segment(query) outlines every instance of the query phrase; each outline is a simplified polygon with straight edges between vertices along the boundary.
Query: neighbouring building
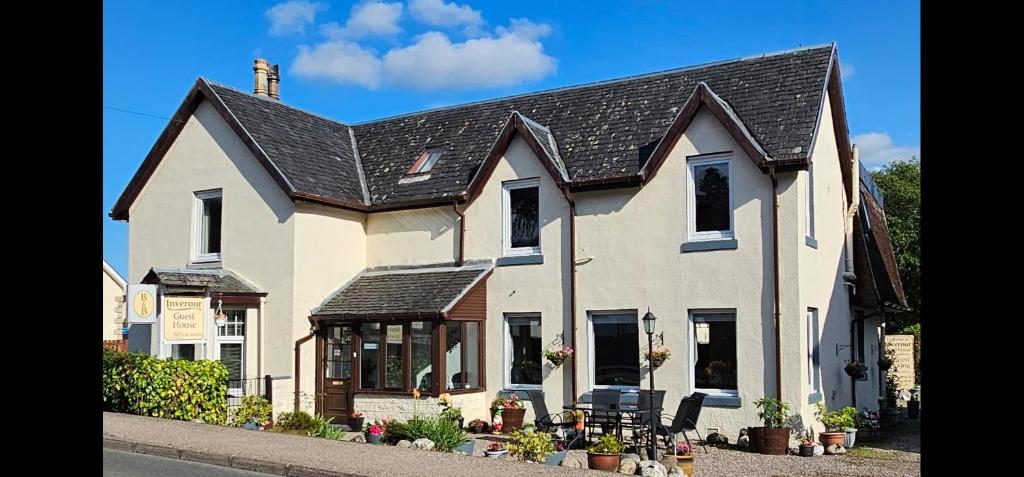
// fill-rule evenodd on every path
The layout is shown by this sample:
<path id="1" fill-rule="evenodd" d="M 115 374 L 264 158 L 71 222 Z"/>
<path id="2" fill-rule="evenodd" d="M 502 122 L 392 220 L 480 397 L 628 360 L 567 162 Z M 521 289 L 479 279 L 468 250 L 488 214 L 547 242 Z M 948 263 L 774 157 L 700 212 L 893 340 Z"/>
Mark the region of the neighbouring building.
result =
<path id="1" fill-rule="evenodd" d="M 158 356 L 226 360 L 235 376 L 289 376 L 275 381 L 274 410 L 303 406 L 345 422 L 353 409 L 375 417 L 409 418 L 414 409 L 413 388 L 430 397 L 419 404 L 419 412 L 437 412 L 436 396 L 449 391 L 468 419 L 488 417 L 488 404 L 498 393 L 540 388 L 551 411 L 606 387 L 633 393 L 648 386 L 647 339 L 640 319 L 649 310 L 657 317 L 655 347 L 671 349 L 671 358 L 656 371 L 657 388 L 666 390 L 666 409 L 696 390 L 709 394 L 698 427 L 735 435 L 739 428 L 759 424 L 754 400 L 781 395 L 811 426 L 815 401 L 876 409 L 884 386 L 877 364 L 884 333 L 884 312 L 905 306 L 885 223 L 882 197 L 861 168 L 849 136 L 837 50 L 831 44 L 443 108 L 356 124 L 341 123 L 281 103 L 277 66 L 256 60 L 254 94 L 199 78 L 114 207 L 111 217 L 129 222 L 130 282 L 157 284 L 162 298 L 159 323 L 149 332 L 150 351 Z M 558 368 L 546 363 L 542 351 L 572 345 L 577 354 Z M 864 380 L 853 380 L 843 370 L 850 359 L 870 365 Z"/>
<path id="2" fill-rule="evenodd" d="M 102 341 L 121 340 L 123 337 L 123 329 L 125 318 L 125 310 L 124 305 L 127 282 L 103 259 L 103 282 Z"/>

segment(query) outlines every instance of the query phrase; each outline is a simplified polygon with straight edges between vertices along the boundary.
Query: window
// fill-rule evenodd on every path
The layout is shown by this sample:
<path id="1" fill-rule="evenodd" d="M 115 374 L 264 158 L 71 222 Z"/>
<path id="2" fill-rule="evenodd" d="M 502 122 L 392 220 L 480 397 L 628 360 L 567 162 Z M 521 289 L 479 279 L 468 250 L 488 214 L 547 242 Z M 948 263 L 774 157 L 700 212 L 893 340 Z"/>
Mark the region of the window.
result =
<path id="1" fill-rule="evenodd" d="M 386 363 L 385 388 L 390 389 L 402 389 L 403 375 L 403 331 L 404 325 L 386 325 Z"/>
<path id="2" fill-rule="evenodd" d="M 688 220 L 689 240 L 733 239 L 732 193 L 729 157 L 718 156 L 713 158 L 691 159 L 688 165 Z"/>
<path id="3" fill-rule="evenodd" d="M 443 148 L 428 148 L 422 152 L 413 165 L 407 172 L 407 174 L 412 174 L 425 173 L 430 171 L 445 152 Z"/>
<path id="4" fill-rule="evenodd" d="M 591 313 L 590 318 L 590 332 L 591 380 L 593 388 L 638 388 L 640 383 L 639 320 L 635 311 L 616 313 Z"/>
<path id="5" fill-rule="evenodd" d="M 503 251 L 506 256 L 537 254 L 541 252 L 540 244 L 539 201 L 539 179 L 529 179 L 527 180 L 503 183 Z"/>
<path id="6" fill-rule="evenodd" d="M 224 309 L 223 311 L 226 316 L 225 324 L 217 327 L 217 342 L 216 346 L 217 358 L 228 370 L 228 389 L 233 395 L 241 391 L 244 374 L 244 346 L 246 309 Z"/>
<path id="7" fill-rule="evenodd" d="M 808 384 L 812 395 L 820 390 L 820 339 L 818 315 L 818 310 L 815 308 L 808 308 L 807 315 L 807 344 Z"/>
<path id="8" fill-rule="evenodd" d="M 814 209 L 814 191 L 813 168 L 813 164 L 809 164 L 806 176 L 806 182 L 807 186 L 806 191 L 806 235 L 809 237 L 814 238 L 815 234 Z"/>
<path id="9" fill-rule="evenodd" d="M 173 344 L 171 347 L 171 359 L 181 359 L 193 361 L 195 360 L 195 344 Z"/>
<path id="10" fill-rule="evenodd" d="M 245 337 L 245 323 L 246 309 L 223 309 L 226 316 L 225 324 L 218 327 L 218 337 Z"/>
<path id="11" fill-rule="evenodd" d="M 411 322 L 411 332 L 412 360 L 410 378 L 411 379 L 410 388 L 417 388 L 423 391 L 430 391 L 432 380 L 431 352 L 432 348 L 432 335 L 433 327 L 431 322 Z"/>
<path id="12" fill-rule="evenodd" d="M 352 368 L 352 340 L 353 334 L 351 328 L 346 326 L 331 326 L 326 328 L 325 347 L 326 345 L 325 358 L 326 373 L 324 377 L 347 379 L 351 378 Z"/>
<path id="13" fill-rule="evenodd" d="M 462 327 L 457 323 L 447 325 L 445 360 L 446 358 L 446 389 L 457 389 L 463 387 L 462 333 Z"/>
<path id="14" fill-rule="evenodd" d="M 218 190 L 195 193 L 196 200 L 195 215 L 195 241 L 193 259 L 198 262 L 220 261 L 221 254 L 222 192 Z"/>
<path id="15" fill-rule="evenodd" d="M 364 389 L 380 389 L 379 375 L 380 345 L 380 339 L 381 323 L 363 323 L 360 331 L 361 345 L 360 376 L 360 387 Z"/>
<path id="16" fill-rule="evenodd" d="M 691 317 L 691 361 L 693 365 L 693 389 L 710 395 L 727 396 L 738 396 L 737 373 L 736 316 L 734 312 L 692 312 Z"/>
<path id="17" fill-rule="evenodd" d="M 445 322 L 417 321 L 402 323 L 391 322 L 387 323 L 362 323 L 359 327 L 359 376 L 354 378 L 358 384 L 358 390 L 385 393 L 406 393 L 416 389 L 429 393 L 436 391 L 433 387 L 435 380 L 439 381 L 440 392 L 447 390 L 478 389 L 483 387 L 483 338 L 482 323 L 471 321 L 449 321 Z M 445 349 L 435 349 L 435 338 L 444 339 Z M 436 331 L 444 334 L 440 337 L 433 335 Z"/>
<path id="18" fill-rule="evenodd" d="M 542 383 L 542 352 L 541 321 L 539 315 L 506 315 L 505 332 L 505 388 L 535 388 L 539 389 Z"/>

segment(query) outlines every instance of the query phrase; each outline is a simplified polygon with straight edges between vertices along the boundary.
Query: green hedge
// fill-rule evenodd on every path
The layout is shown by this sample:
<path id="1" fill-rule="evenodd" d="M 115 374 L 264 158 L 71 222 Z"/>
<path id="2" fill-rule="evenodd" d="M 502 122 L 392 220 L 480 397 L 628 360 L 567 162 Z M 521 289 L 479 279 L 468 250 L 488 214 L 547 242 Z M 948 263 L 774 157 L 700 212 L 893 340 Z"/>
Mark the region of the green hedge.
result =
<path id="1" fill-rule="evenodd" d="M 223 425 L 227 417 L 227 370 L 220 361 L 204 360 L 195 361 L 181 360 L 164 360 L 144 354 L 135 353 L 105 352 L 103 358 L 103 396 L 104 410 L 180 420 L 200 419 L 204 422 Z"/>

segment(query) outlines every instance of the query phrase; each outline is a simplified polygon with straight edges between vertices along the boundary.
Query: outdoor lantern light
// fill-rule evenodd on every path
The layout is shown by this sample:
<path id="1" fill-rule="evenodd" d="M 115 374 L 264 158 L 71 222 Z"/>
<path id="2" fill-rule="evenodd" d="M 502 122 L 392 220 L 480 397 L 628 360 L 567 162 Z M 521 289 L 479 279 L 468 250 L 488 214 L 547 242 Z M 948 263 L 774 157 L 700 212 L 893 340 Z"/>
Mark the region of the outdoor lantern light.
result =
<path id="1" fill-rule="evenodd" d="M 656 317 L 648 310 L 642 319 L 644 324 L 645 332 L 648 334 L 653 335 L 655 332 L 655 325 Z"/>
<path id="2" fill-rule="evenodd" d="M 654 368 L 653 364 L 648 366 L 649 372 L 650 389 L 649 402 L 650 441 L 649 456 L 649 460 L 657 460 L 656 449 L 656 413 L 654 407 L 654 378 L 653 376 Z M 649 345 L 648 349 L 649 363 L 653 363 L 653 335 L 655 331 L 655 325 L 656 317 L 652 314 L 649 308 L 643 319 L 645 331 L 648 336 Z"/>

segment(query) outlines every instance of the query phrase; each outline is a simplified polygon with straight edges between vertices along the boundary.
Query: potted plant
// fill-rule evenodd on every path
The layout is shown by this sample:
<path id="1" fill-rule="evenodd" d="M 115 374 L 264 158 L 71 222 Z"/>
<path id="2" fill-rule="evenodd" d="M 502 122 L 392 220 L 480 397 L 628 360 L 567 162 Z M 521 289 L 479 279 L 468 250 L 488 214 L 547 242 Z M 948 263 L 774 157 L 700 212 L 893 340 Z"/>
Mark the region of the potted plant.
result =
<path id="1" fill-rule="evenodd" d="M 865 364 L 855 360 L 852 360 L 847 363 L 845 367 L 845 371 L 847 374 L 855 379 L 862 379 L 866 377 L 867 367 Z"/>
<path id="2" fill-rule="evenodd" d="M 856 418 L 857 412 L 855 408 L 851 407 L 845 407 L 840 411 L 843 417 L 843 430 L 845 434 L 844 441 L 844 445 L 848 450 L 854 446 L 856 434 L 858 430 L 856 427 Z"/>
<path id="3" fill-rule="evenodd" d="M 508 450 L 504 444 L 500 442 L 491 442 L 487 447 L 484 452 L 487 457 L 496 458 L 500 457 L 507 454 Z"/>
<path id="4" fill-rule="evenodd" d="M 603 434 L 596 443 L 587 449 L 588 461 L 588 468 L 593 469 L 617 472 L 620 464 L 620 454 L 623 450 L 623 446 L 616 438 L 614 434 Z"/>
<path id="5" fill-rule="evenodd" d="M 822 401 L 817 402 L 817 414 L 819 419 L 826 428 L 826 432 L 819 433 L 819 438 L 823 446 L 827 447 L 836 444 L 844 444 L 846 439 L 846 428 L 853 426 L 852 417 L 840 411 L 834 412 L 827 411 L 826 407 Z"/>
<path id="6" fill-rule="evenodd" d="M 492 422 L 499 420 L 495 424 L 496 430 L 507 434 L 514 432 L 522 428 L 525 411 L 525 405 L 515 394 L 508 398 L 497 397 L 492 401 L 491 406 Z M 497 411 L 501 411 L 500 415 Z M 500 422 L 500 427 L 497 426 Z"/>
<path id="7" fill-rule="evenodd" d="M 676 466 L 688 477 L 692 477 L 694 472 L 693 462 L 694 460 L 694 456 L 692 452 L 692 447 L 687 443 L 680 443 L 674 447 L 674 454 L 672 454 L 676 462 Z"/>
<path id="8" fill-rule="evenodd" d="M 762 398 L 754 402 L 759 411 L 758 415 L 765 425 L 761 427 L 751 427 L 748 434 L 753 451 L 768 455 L 785 455 L 789 447 L 790 431 L 784 424 L 789 417 L 789 405 L 781 400 L 769 398 Z"/>
<path id="9" fill-rule="evenodd" d="M 646 353 L 642 356 L 648 363 L 649 361 L 649 365 L 656 369 L 660 367 L 666 360 L 670 358 L 671 354 L 670 350 L 665 348 L 661 348 L 652 352 Z"/>
<path id="10" fill-rule="evenodd" d="M 806 436 L 800 440 L 799 451 L 799 455 L 803 457 L 813 457 L 814 453 L 815 441 L 808 436 Z"/>
<path id="11" fill-rule="evenodd" d="M 374 419 L 376 420 L 366 423 L 363 430 L 367 443 L 374 444 L 380 444 L 384 436 L 386 424 L 380 420 Z"/>
<path id="12" fill-rule="evenodd" d="M 546 456 L 555 452 L 555 447 L 553 443 L 551 434 L 544 432 L 531 432 L 515 431 L 509 438 L 507 446 L 509 453 L 520 461 L 527 462 L 543 463 Z"/>
<path id="13" fill-rule="evenodd" d="M 355 430 L 359 430 L 363 429 L 364 422 L 365 416 L 363 412 L 355 411 L 350 414 L 350 416 L 348 424 L 350 429 Z"/>
<path id="14" fill-rule="evenodd" d="M 463 417 L 461 413 L 461 408 L 452 405 L 452 396 L 448 393 L 444 393 L 439 396 L 438 404 L 442 409 L 440 416 L 445 419 L 449 419 L 461 429 L 463 426 Z"/>
<path id="15" fill-rule="evenodd" d="M 561 349 L 553 351 L 544 349 L 543 353 L 545 357 L 552 365 L 555 369 L 560 366 L 573 355 L 574 351 L 571 347 L 566 346 Z"/>
<path id="16" fill-rule="evenodd" d="M 473 419 L 468 425 L 468 429 L 473 433 L 478 434 L 486 432 L 488 427 L 487 423 L 481 419 Z"/>

